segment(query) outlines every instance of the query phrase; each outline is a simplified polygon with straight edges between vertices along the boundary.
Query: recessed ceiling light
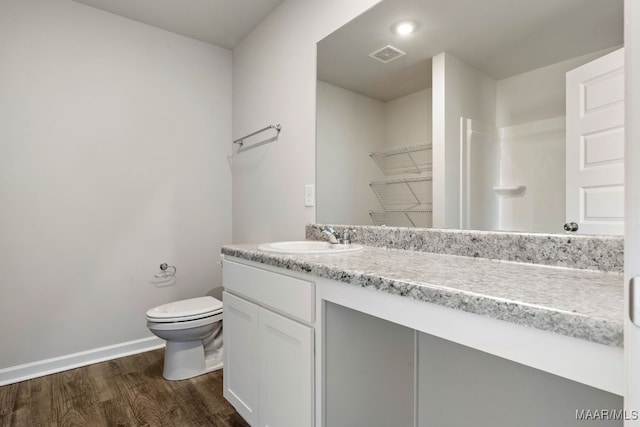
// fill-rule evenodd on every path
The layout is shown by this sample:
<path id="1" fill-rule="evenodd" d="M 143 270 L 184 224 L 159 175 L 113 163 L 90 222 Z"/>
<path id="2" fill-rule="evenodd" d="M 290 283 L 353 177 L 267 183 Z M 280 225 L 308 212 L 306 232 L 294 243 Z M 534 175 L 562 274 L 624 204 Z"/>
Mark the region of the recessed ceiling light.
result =
<path id="1" fill-rule="evenodd" d="M 418 27 L 417 23 L 413 21 L 402 21 L 394 25 L 394 32 L 400 35 L 407 35 L 412 33 L 415 32 Z"/>

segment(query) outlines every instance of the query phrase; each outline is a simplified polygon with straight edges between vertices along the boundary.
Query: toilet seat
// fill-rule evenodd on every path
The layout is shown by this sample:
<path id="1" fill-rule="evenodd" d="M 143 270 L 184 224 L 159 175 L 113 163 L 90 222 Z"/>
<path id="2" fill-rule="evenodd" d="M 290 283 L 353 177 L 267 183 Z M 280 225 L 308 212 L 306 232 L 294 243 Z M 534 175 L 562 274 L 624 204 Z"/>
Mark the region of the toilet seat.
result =
<path id="1" fill-rule="evenodd" d="M 205 296 L 168 303 L 151 309 L 146 312 L 146 318 L 149 322 L 162 323 L 167 323 L 182 322 L 201 319 L 213 316 L 222 312 L 223 306 L 222 302 L 210 296 Z"/>

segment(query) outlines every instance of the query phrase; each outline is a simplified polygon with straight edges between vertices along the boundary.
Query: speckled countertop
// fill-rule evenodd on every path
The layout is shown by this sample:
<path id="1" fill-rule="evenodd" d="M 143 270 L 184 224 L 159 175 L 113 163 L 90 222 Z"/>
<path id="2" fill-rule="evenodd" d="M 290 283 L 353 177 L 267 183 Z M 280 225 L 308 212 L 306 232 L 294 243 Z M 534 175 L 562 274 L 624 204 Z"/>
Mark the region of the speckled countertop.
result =
<path id="1" fill-rule="evenodd" d="M 607 345 L 621 347 L 623 343 L 623 277 L 621 273 L 538 265 L 460 256 L 429 253 L 417 251 L 368 247 L 359 252 L 327 255 L 283 255 L 259 251 L 256 245 L 229 245 L 222 248 L 222 254 L 338 281 L 355 286 L 373 288 L 381 291 L 447 307 Z"/>
<path id="2" fill-rule="evenodd" d="M 462 230 L 423 228 L 363 226 L 353 225 L 329 225 L 340 233 L 347 228 L 351 231 L 351 241 L 369 246 L 492 259 L 544 265 L 605 271 L 623 272 L 624 265 L 624 240 L 622 236 L 606 236 L 571 234 L 552 234 L 517 232 Z M 305 227 L 306 240 L 327 240 L 319 228 L 324 224 L 310 224 Z"/>

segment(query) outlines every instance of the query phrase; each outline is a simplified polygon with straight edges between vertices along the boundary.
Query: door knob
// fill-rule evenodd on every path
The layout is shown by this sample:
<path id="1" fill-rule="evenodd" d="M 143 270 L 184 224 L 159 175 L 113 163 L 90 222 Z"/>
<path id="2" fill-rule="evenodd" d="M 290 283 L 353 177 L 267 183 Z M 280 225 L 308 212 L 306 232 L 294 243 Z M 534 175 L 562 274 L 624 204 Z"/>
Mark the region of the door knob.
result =
<path id="1" fill-rule="evenodd" d="M 568 232 L 574 232 L 578 231 L 579 226 L 578 225 L 576 222 L 569 222 L 564 224 L 564 230 Z"/>

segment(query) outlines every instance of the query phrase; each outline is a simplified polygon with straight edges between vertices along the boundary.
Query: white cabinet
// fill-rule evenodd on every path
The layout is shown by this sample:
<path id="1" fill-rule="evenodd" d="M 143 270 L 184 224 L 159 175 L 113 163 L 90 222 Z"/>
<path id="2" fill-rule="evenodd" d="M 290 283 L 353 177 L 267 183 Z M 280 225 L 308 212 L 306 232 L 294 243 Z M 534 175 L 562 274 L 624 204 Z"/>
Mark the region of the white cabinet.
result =
<path id="1" fill-rule="evenodd" d="M 267 310 L 259 309 L 259 360 L 260 415 L 259 426 L 313 426 L 312 414 L 313 378 L 313 329 Z"/>
<path id="2" fill-rule="evenodd" d="M 223 321 L 224 363 L 224 373 L 223 378 L 224 396 L 235 408 L 240 415 L 251 425 L 258 425 L 258 413 L 259 391 L 257 386 L 258 370 L 258 306 L 228 293 L 224 291 L 223 296 L 224 310 Z"/>
<path id="3" fill-rule="evenodd" d="M 225 260 L 223 270 L 224 291 L 223 298 L 225 307 L 224 318 L 224 396 L 247 422 L 253 426 L 301 427 L 314 425 L 314 336 L 313 283 L 253 267 Z"/>

